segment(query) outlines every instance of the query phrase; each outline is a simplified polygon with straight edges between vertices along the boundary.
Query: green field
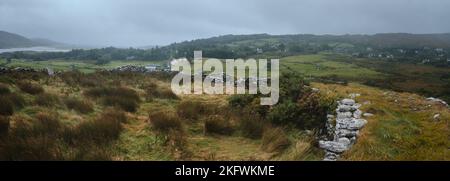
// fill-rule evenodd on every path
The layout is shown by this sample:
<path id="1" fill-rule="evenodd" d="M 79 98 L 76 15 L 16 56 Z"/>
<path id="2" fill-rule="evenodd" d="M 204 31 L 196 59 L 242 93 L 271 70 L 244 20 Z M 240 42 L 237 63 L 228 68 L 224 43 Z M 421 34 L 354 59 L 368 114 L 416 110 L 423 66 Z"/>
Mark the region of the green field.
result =
<path id="1" fill-rule="evenodd" d="M 302 55 L 283 58 L 281 60 L 281 70 L 291 70 L 299 72 L 303 74 L 308 77 L 322 77 L 337 76 L 337 77 L 349 80 L 365 80 L 369 79 L 380 78 L 384 76 L 384 74 L 367 68 L 362 67 L 352 63 L 348 63 L 337 61 L 337 57 L 332 55 L 324 54 L 319 54 L 315 55 Z"/>

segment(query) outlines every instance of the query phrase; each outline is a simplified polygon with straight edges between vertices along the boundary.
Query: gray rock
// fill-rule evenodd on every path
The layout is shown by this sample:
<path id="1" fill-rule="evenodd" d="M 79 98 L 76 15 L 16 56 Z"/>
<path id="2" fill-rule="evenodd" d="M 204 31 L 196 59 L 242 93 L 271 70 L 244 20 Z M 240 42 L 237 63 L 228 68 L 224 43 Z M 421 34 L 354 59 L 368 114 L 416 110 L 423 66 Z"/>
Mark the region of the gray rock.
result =
<path id="1" fill-rule="evenodd" d="M 342 143 L 346 145 L 350 145 L 351 143 L 350 139 L 349 139 L 345 137 L 342 137 L 337 140 L 339 141 L 337 142 Z"/>
<path id="2" fill-rule="evenodd" d="M 428 97 L 430 98 L 425 99 L 432 102 L 437 102 L 447 107 L 449 107 L 449 105 L 447 104 L 448 103 L 440 99 L 432 97 Z"/>
<path id="3" fill-rule="evenodd" d="M 366 117 L 371 117 L 375 115 L 371 113 L 370 113 L 364 113 L 363 116 Z"/>
<path id="4" fill-rule="evenodd" d="M 340 104 L 351 106 L 355 104 L 355 100 L 351 99 L 344 99 L 340 101 L 342 103 Z"/>
<path id="5" fill-rule="evenodd" d="M 326 161 L 335 161 L 339 159 L 339 155 L 335 153 L 331 152 L 328 152 L 328 150 L 325 154 L 325 156 L 323 160 Z"/>
<path id="6" fill-rule="evenodd" d="M 352 99 L 356 99 L 355 98 L 360 96 L 360 94 L 358 93 L 351 93 L 350 95 L 349 93 L 349 97 Z"/>
<path id="7" fill-rule="evenodd" d="M 358 108 L 357 110 L 353 112 L 353 117 L 356 118 L 361 118 L 362 112 L 362 110 L 361 112 Z"/>
<path id="8" fill-rule="evenodd" d="M 349 145 L 340 142 L 330 141 L 319 141 L 319 147 L 328 151 L 335 153 L 341 153 L 348 150 L 349 149 Z"/>
<path id="9" fill-rule="evenodd" d="M 350 112 L 338 112 L 337 115 L 337 119 L 341 119 L 350 118 L 354 115 Z"/>
<path id="10" fill-rule="evenodd" d="M 335 134 L 339 137 L 348 137 L 346 138 L 357 137 L 359 135 L 359 131 L 355 130 L 339 129 L 338 131 L 337 129 Z"/>
<path id="11" fill-rule="evenodd" d="M 433 117 L 433 118 L 435 121 L 439 121 L 440 119 L 440 114 L 435 114 Z"/>

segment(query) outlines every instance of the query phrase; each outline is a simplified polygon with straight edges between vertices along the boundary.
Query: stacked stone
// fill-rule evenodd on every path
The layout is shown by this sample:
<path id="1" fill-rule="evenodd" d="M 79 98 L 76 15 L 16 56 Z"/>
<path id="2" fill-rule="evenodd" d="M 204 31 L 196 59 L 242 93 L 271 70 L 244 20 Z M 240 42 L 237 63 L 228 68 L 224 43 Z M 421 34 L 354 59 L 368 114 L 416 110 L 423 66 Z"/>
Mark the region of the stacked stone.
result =
<path id="1" fill-rule="evenodd" d="M 123 65 L 125 66 L 121 66 L 111 70 L 111 72 L 132 72 L 143 73 L 147 72 L 147 69 L 143 66 L 127 65 Z"/>
<path id="2" fill-rule="evenodd" d="M 339 155 L 345 151 L 349 150 L 352 145 L 356 142 L 356 139 L 359 134 L 359 130 L 368 122 L 361 118 L 362 113 L 358 108 L 362 105 L 355 103 L 354 99 L 344 99 L 338 102 L 338 106 L 336 110 L 337 115 L 336 118 L 336 124 L 334 128 L 334 140 L 330 141 L 323 140 L 319 141 L 319 146 L 326 151 L 324 160 L 333 161 L 339 159 Z M 326 130 L 329 130 L 328 126 Z M 327 118 L 330 119 L 330 116 Z"/>

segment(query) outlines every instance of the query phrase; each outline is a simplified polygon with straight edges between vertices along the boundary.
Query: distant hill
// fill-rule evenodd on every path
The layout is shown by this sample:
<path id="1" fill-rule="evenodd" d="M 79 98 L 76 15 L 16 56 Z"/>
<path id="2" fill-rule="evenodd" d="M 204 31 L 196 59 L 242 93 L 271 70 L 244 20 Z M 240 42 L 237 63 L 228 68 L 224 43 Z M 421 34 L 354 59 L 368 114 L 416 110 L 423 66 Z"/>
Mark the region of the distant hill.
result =
<path id="1" fill-rule="evenodd" d="M 168 45 L 174 47 L 193 46 L 200 47 L 204 46 L 208 47 L 215 46 L 234 46 L 246 44 L 246 45 L 259 46 L 284 43 L 283 44 L 293 43 L 294 44 L 303 44 L 301 43 L 315 44 L 348 43 L 357 46 L 370 46 L 376 48 L 421 48 L 425 47 L 450 49 L 450 33 L 436 34 L 419 34 L 397 33 L 382 33 L 384 34 L 366 35 L 317 35 L 307 34 L 285 35 L 254 34 L 252 35 L 227 35 L 214 37 L 205 39 L 201 39 Z"/>
<path id="2" fill-rule="evenodd" d="M 0 49 L 13 48 L 21 48 L 37 46 L 56 47 L 65 47 L 69 46 L 63 43 L 57 42 L 51 40 L 40 38 L 30 39 L 20 35 L 3 31 L 0 31 Z"/>
<path id="3" fill-rule="evenodd" d="M 36 46 L 36 43 L 29 39 L 19 35 L 3 31 L 0 31 L 0 49 L 9 48 L 16 48 L 27 47 Z"/>

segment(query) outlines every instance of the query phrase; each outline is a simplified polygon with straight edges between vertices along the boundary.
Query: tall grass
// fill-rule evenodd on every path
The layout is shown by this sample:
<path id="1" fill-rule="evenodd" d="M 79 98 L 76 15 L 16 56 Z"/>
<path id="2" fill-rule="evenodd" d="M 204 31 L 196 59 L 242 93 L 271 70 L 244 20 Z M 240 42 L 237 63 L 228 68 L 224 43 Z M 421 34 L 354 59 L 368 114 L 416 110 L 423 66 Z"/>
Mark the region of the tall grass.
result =
<path id="1" fill-rule="evenodd" d="M 210 115 L 212 116 L 208 116 L 203 120 L 204 122 L 204 133 L 207 134 L 213 134 L 230 135 L 232 134 L 234 130 L 229 120 L 227 119 L 222 115 Z"/>
<path id="2" fill-rule="evenodd" d="M 33 95 L 43 93 L 44 91 L 43 87 L 40 85 L 36 83 L 29 81 L 21 81 L 17 83 L 17 85 L 21 91 L 28 93 Z"/>
<path id="3" fill-rule="evenodd" d="M 262 139 L 261 147 L 264 151 L 271 152 L 275 152 L 279 153 L 283 151 L 290 146 L 290 142 L 283 130 L 284 129 L 278 128 L 269 128 L 264 131 Z"/>
<path id="4" fill-rule="evenodd" d="M 129 88 L 123 87 L 99 87 L 95 88 L 92 88 L 85 91 L 84 94 L 89 97 L 96 98 L 101 98 L 102 104 L 106 106 L 115 106 L 120 108 L 128 112 L 135 112 L 139 106 L 140 100 L 140 98 L 138 94 L 135 90 Z"/>
<path id="5" fill-rule="evenodd" d="M 126 122 L 127 119 L 125 113 L 113 109 L 109 109 L 93 120 L 87 121 L 81 123 L 73 130 L 73 134 L 69 138 L 74 142 L 93 142 L 98 144 L 107 143 L 118 138 L 123 129 L 122 123 Z"/>
<path id="6" fill-rule="evenodd" d="M 78 112 L 83 114 L 90 113 L 94 111 L 94 105 L 89 101 L 83 99 L 83 100 L 78 99 L 73 97 L 68 97 L 70 98 L 66 98 L 64 101 L 65 104 L 68 109 L 76 110 Z"/>
<path id="7" fill-rule="evenodd" d="M 47 107 L 53 107 L 61 104 L 61 101 L 58 95 L 47 93 L 43 93 L 36 95 L 35 102 L 37 105 Z"/>

